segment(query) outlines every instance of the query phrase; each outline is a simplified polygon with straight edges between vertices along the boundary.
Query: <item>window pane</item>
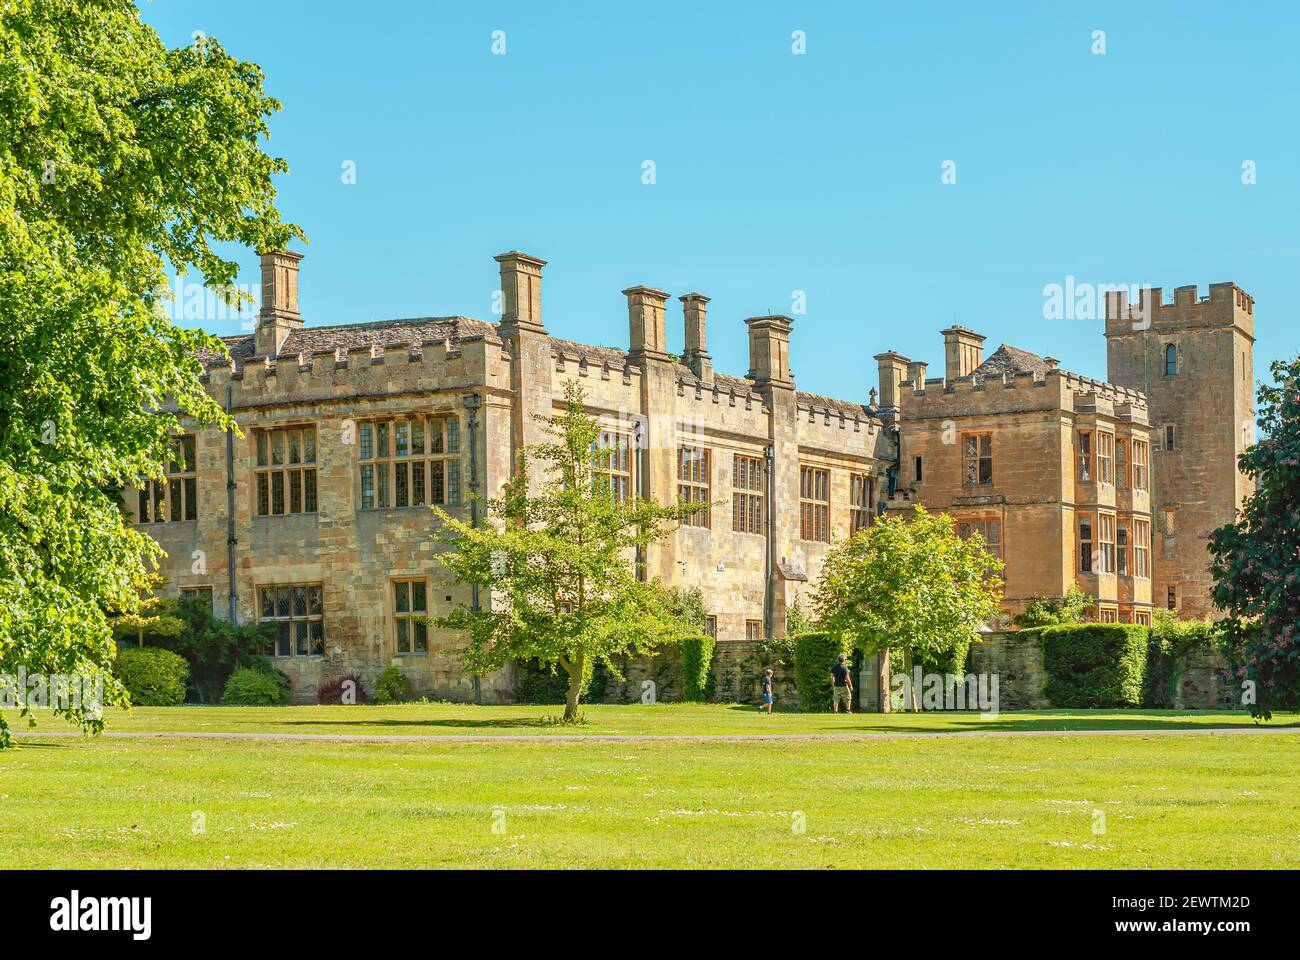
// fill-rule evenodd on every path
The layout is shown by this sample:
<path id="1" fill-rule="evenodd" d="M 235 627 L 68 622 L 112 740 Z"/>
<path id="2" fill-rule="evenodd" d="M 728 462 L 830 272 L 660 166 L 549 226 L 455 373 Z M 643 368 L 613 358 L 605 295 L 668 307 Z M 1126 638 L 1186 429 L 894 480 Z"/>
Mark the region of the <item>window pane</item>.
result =
<path id="1" fill-rule="evenodd" d="M 271 433 L 270 441 L 271 443 L 271 461 L 273 465 L 279 465 L 284 463 L 284 434 L 280 431 L 275 431 Z"/>
<path id="2" fill-rule="evenodd" d="M 381 458 L 386 458 L 389 454 L 389 424 L 386 422 L 382 422 L 377 425 L 377 456 Z"/>
<path id="3" fill-rule="evenodd" d="M 395 474 L 395 506 L 404 507 L 409 505 L 409 482 L 408 465 L 405 461 L 394 464 Z"/>
<path id="4" fill-rule="evenodd" d="M 323 655 L 324 651 L 324 640 L 323 623 L 319 621 L 311 621 L 309 624 L 310 652 L 313 655 Z"/>
<path id="5" fill-rule="evenodd" d="M 316 512 L 317 508 L 316 475 L 315 469 L 307 469 L 303 471 L 304 477 L 305 499 L 304 506 L 305 512 Z"/>
<path id="6" fill-rule="evenodd" d="M 314 463 L 316 459 L 316 436 L 315 427 L 310 428 L 306 428 L 303 433 L 303 459 L 305 463 Z"/>
<path id="7" fill-rule="evenodd" d="M 420 455 L 424 453 L 424 420 L 422 418 L 411 421 L 411 450 L 414 455 Z"/>
<path id="8" fill-rule="evenodd" d="M 421 504 L 426 502 L 426 490 L 425 477 L 426 465 L 424 461 L 418 460 L 411 463 L 412 477 L 411 499 L 413 504 Z"/>
<path id="9" fill-rule="evenodd" d="M 281 618 L 289 618 L 291 609 L 291 589 L 287 587 L 281 587 L 276 589 L 276 617 Z"/>
<path id="10" fill-rule="evenodd" d="M 444 435 L 444 429 L 445 421 L 440 418 L 434 418 L 429 421 L 430 432 L 429 437 L 429 452 L 435 454 L 445 453 L 446 449 Z"/>
<path id="11" fill-rule="evenodd" d="M 369 423 L 363 423 L 360 427 L 360 458 L 364 460 L 372 459 L 374 454 L 373 447 L 373 426 Z"/>
<path id="12" fill-rule="evenodd" d="M 288 432 L 289 463 L 294 464 L 301 462 L 301 431 L 297 430 L 293 430 Z"/>
<path id="13" fill-rule="evenodd" d="M 169 502 L 169 519 L 173 521 L 178 521 L 182 519 L 182 485 L 180 480 L 173 479 L 169 481 L 168 486 Z"/>
<path id="14" fill-rule="evenodd" d="M 377 492 L 377 506 L 381 508 L 387 508 L 390 502 L 389 497 L 389 484 L 390 480 L 388 464 L 380 464 L 377 468 L 378 489 Z"/>
<path id="15" fill-rule="evenodd" d="M 184 482 L 185 516 L 185 520 L 195 520 L 197 517 L 197 495 L 196 484 L 197 482 L 195 478 L 187 478 Z"/>
<path id="16" fill-rule="evenodd" d="M 259 466 L 264 466 L 268 464 L 268 434 L 264 431 L 259 431 L 257 435 L 257 462 Z"/>
<path id="17" fill-rule="evenodd" d="M 408 421 L 397 421 L 395 425 L 395 456 L 400 457 L 405 457 L 409 455 L 410 449 L 410 429 Z"/>
<path id="18" fill-rule="evenodd" d="M 429 466 L 430 475 L 429 480 L 430 493 L 429 502 L 435 504 L 441 504 L 445 502 L 445 475 L 446 461 L 430 461 Z"/>
<path id="19" fill-rule="evenodd" d="M 396 622 L 396 643 L 398 652 L 401 653 L 409 652 L 409 624 L 407 619 L 403 618 L 399 618 Z"/>
<path id="20" fill-rule="evenodd" d="M 261 598 L 261 619 L 269 619 L 275 617 L 274 591 L 270 588 L 263 588 L 260 592 Z"/>
<path id="21" fill-rule="evenodd" d="M 289 512 L 294 513 L 298 513 L 302 512 L 302 479 L 300 470 L 289 471 L 289 481 L 290 497 Z"/>
<path id="22" fill-rule="evenodd" d="M 412 595 L 411 600 L 411 608 L 413 612 L 423 613 L 427 613 L 426 584 L 424 581 L 416 581 L 411 586 Z"/>
<path id="23" fill-rule="evenodd" d="M 293 617 L 305 617 L 307 614 L 307 588 L 304 586 L 298 586 L 293 588 Z"/>
<path id="24" fill-rule="evenodd" d="M 412 625 L 414 632 L 414 650 L 417 652 L 427 652 L 428 645 L 427 638 L 427 625 L 420 621 L 414 621 Z"/>
<path id="25" fill-rule="evenodd" d="M 293 624 L 296 638 L 296 653 L 301 656 L 308 655 L 308 623 L 303 619 L 302 621 L 297 621 Z"/>
<path id="26" fill-rule="evenodd" d="M 308 607 L 309 615 L 318 616 L 322 614 L 322 589 L 320 585 L 310 585 L 308 588 Z"/>
<path id="27" fill-rule="evenodd" d="M 257 476 L 257 492 L 258 514 L 264 516 L 269 514 L 269 479 L 267 474 L 264 473 Z"/>
<path id="28" fill-rule="evenodd" d="M 283 514 L 285 505 L 284 476 L 283 472 L 272 472 L 271 477 L 272 495 L 271 512 L 276 515 Z"/>
<path id="29" fill-rule="evenodd" d="M 405 582 L 399 582 L 395 584 L 395 611 L 400 614 L 405 613 L 409 613 L 410 609 L 409 602 L 409 584 Z"/>
<path id="30" fill-rule="evenodd" d="M 363 465 L 361 471 L 362 507 L 366 509 L 374 508 L 374 500 L 375 491 L 374 482 L 374 465 Z"/>
<path id="31" fill-rule="evenodd" d="M 446 447 L 448 453 L 459 453 L 459 418 L 455 417 L 447 418 L 446 425 L 447 436 Z"/>
<path id="32" fill-rule="evenodd" d="M 460 464 L 458 460 L 446 461 L 447 483 L 447 504 L 458 505 L 461 501 Z"/>
<path id="33" fill-rule="evenodd" d="M 278 624 L 278 635 L 277 652 L 279 656 L 292 656 L 291 635 L 291 626 L 288 621 L 284 621 Z"/>

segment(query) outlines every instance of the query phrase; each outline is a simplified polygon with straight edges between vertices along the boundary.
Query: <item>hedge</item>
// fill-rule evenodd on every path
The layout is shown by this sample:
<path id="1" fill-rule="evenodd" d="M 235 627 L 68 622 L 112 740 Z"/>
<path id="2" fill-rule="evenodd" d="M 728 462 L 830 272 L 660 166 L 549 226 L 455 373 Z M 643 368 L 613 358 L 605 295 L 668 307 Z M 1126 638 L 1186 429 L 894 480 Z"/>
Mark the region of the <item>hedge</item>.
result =
<path id="1" fill-rule="evenodd" d="M 841 653 L 848 653 L 842 638 L 826 632 L 809 632 L 794 637 L 794 664 L 795 684 L 801 709 L 806 712 L 824 712 L 829 710 L 832 703 L 831 680 L 830 674 Z"/>
<path id="2" fill-rule="evenodd" d="M 716 641 L 708 635 L 686 636 L 680 642 L 682 669 L 683 700 L 687 702 L 704 702 L 712 696 L 713 680 L 711 666 Z"/>
<path id="3" fill-rule="evenodd" d="M 1150 630 L 1147 657 L 1147 668 L 1144 680 L 1143 707 L 1172 709 L 1176 703 L 1179 682 L 1187 657 L 1197 650 L 1209 649 L 1216 645 L 1219 634 L 1218 628 L 1209 621 L 1181 621 L 1168 617 L 1158 617 Z"/>
<path id="4" fill-rule="evenodd" d="M 147 706 L 175 706 L 183 703 L 190 670 L 186 660 L 174 652 L 154 647 L 126 647 L 118 650 L 113 669 L 114 675 L 126 688 L 134 705 Z"/>
<path id="5" fill-rule="evenodd" d="M 1043 652 L 1046 677 L 1044 693 L 1052 705 L 1059 708 L 1097 708 L 1136 707 L 1142 705 L 1148 648 L 1149 628 L 1140 625 L 1118 624 L 1075 624 L 1044 627 L 1038 630 Z"/>
<path id="6" fill-rule="evenodd" d="M 222 705 L 251 706 L 275 706 L 287 703 L 289 691 L 287 680 L 281 672 L 254 667 L 241 667 L 232 672 L 225 686 L 221 701 Z"/>

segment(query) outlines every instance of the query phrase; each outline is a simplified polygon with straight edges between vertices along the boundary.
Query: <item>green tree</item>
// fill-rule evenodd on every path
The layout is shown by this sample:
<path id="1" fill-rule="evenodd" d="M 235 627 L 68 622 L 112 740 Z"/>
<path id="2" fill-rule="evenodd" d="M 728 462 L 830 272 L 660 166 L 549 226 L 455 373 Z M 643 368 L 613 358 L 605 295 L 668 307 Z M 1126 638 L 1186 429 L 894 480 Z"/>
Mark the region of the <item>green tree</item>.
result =
<path id="1" fill-rule="evenodd" d="M 157 595 L 168 584 L 168 578 L 158 574 L 146 574 L 142 584 L 145 592 L 133 600 L 129 609 L 110 612 L 110 626 L 115 637 L 134 639 L 137 646 L 144 646 L 144 639 L 146 634 L 162 637 L 175 637 L 180 634 L 185 624 L 181 618 L 174 615 L 179 605 L 176 599 Z"/>
<path id="2" fill-rule="evenodd" d="M 902 653 L 910 662 L 936 663 L 962 658 L 971 643 L 978 641 L 980 628 L 999 613 L 1001 593 L 1000 562 L 988 552 L 978 534 L 964 540 L 956 534 L 948 514 L 930 514 L 918 505 L 910 517 L 885 517 L 850 539 L 836 544 L 828 554 L 813 592 L 813 609 L 823 630 L 848 637 L 866 652 Z"/>
<path id="3" fill-rule="evenodd" d="M 1226 614 L 1220 622 L 1229 659 L 1243 685 L 1243 699 L 1257 719 L 1270 719 L 1274 708 L 1295 708 L 1300 700 L 1300 358 L 1288 362 L 1276 361 L 1270 366 L 1274 382 L 1259 385 L 1256 409 L 1261 438 L 1237 458 L 1240 470 L 1255 482 L 1255 491 L 1246 498 L 1235 521 L 1212 532 L 1209 540 L 1214 603 Z"/>
<path id="4" fill-rule="evenodd" d="M 133 0 L 8 0 L 0 11 L 0 672 L 62 673 L 103 680 L 109 703 L 122 693 L 109 670 L 115 650 L 105 611 L 127 609 L 141 593 L 146 564 L 160 552 L 151 539 L 127 525 L 110 491 L 145 476 L 160 478 L 180 416 L 224 428 L 229 422 L 200 384 L 199 351 L 224 352 L 217 337 L 174 327 L 164 310 L 169 269 L 201 272 L 205 283 L 233 303 L 237 263 L 219 256 L 213 245 L 232 244 L 260 250 L 282 248 L 301 231 L 279 220 L 271 178 L 287 166 L 262 151 L 267 119 L 280 105 L 264 93 L 260 68 L 232 57 L 211 37 L 171 50 L 141 20 Z M 89 730 L 103 728 L 99 712 L 73 709 L 64 714 Z M 0 716 L 0 746 L 9 745 L 8 727 Z"/>
<path id="5" fill-rule="evenodd" d="M 479 674 L 499 669 L 509 660 L 535 659 L 545 666 L 558 665 L 568 676 L 564 721 L 577 722 L 579 700 L 597 662 L 618 674 L 612 658 L 651 652 L 660 645 L 699 631 L 698 614 L 690 597 L 667 590 L 659 582 L 638 578 L 634 556 L 669 533 L 680 519 L 704 504 L 668 506 L 631 495 L 621 501 L 613 496 L 606 472 L 612 450 L 596 448 L 601 426 L 584 411 L 582 389 L 572 382 L 566 387 L 564 411 L 553 417 L 540 417 L 552 439 L 522 452 L 517 471 L 498 498 L 488 501 L 485 521 L 475 527 L 433 506 L 443 526 L 437 538 L 446 548 L 438 557 L 459 582 L 485 585 L 489 598 L 478 611 L 461 606 L 432 624 L 468 634 L 462 657 L 467 668 Z"/>

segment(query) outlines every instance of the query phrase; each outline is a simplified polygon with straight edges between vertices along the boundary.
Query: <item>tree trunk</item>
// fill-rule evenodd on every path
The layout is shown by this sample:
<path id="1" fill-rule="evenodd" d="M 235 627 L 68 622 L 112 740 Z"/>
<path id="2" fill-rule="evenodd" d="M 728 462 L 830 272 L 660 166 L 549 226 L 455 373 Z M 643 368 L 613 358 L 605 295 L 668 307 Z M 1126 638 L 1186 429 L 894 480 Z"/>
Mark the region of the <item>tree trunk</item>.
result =
<path id="1" fill-rule="evenodd" d="M 880 653 L 878 684 L 879 709 L 880 713 L 890 713 L 892 705 L 890 701 L 891 691 L 890 660 L 888 648 L 881 648 Z"/>
<path id="2" fill-rule="evenodd" d="M 579 654 L 574 660 L 570 670 L 569 685 L 566 697 L 565 713 L 563 719 L 565 723 L 575 723 L 578 719 L 578 709 L 583 675 L 585 664 L 585 655 Z"/>

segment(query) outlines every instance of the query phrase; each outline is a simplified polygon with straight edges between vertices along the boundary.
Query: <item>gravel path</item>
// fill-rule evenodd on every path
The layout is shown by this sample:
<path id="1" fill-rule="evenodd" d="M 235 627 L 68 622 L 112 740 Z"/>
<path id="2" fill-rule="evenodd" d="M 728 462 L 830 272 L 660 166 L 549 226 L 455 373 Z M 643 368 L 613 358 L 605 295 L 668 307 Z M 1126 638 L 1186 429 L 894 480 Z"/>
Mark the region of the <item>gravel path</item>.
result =
<path id="1" fill-rule="evenodd" d="M 799 742 L 824 741 L 903 740 L 984 737 L 1047 737 L 1221 735 L 1300 735 L 1300 726 L 1277 727 L 1241 725 L 1232 727 L 1094 730 L 1029 730 L 918 732 L 856 732 L 805 734 L 801 733 L 665 735 L 538 734 L 534 735 L 431 735 L 419 734 L 401 735 L 222 732 L 107 732 L 101 735 L 108 738 L 144 739 L 244 740 L 282 742 L 367 743 L 595 743 L 733 743 L 779 741 Z M 32 739 L 82 737 L 78 730 L 12 730 L 16 738 Z"/>

